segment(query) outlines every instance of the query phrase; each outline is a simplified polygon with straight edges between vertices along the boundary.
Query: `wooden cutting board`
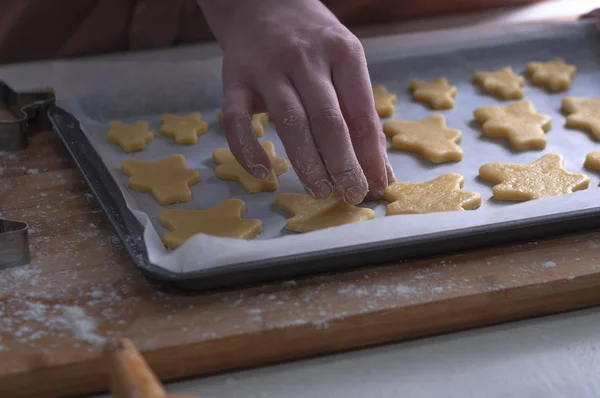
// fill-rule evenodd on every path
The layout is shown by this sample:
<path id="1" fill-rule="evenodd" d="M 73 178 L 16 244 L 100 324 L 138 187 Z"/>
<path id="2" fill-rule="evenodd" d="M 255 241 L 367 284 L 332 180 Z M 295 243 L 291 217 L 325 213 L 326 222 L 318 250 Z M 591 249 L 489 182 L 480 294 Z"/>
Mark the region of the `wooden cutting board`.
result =
<path id="1" fill-rule="evenodd" d="M 33 261 L 29 266 L 0 271 L 0 397 L 55 397 L 107 390 L 107 377 L 99 359 L 100 347 L 106 337 L 119 335 L 131 338 L 163 380 L 209 374 L 435 334 L 600 304 L 600 231 L 512 245 L 356 270 L 352 272 L 195 295 L 183 294 L 152 285 L 136 271 L 64 150 L 52 132 L 34 136 L 26 152 L 0 154 L 0 210 L 4 216 L 30 223 Z"/>

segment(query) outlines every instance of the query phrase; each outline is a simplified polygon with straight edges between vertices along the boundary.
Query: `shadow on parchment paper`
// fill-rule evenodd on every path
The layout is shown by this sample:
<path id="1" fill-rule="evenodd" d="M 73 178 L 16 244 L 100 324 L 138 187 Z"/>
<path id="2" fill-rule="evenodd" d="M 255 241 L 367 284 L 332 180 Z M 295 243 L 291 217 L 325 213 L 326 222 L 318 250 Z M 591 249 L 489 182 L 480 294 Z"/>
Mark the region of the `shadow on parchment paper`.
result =
<path id="1" fill-rule="evenodd" d="M 270 211 L 277 214 L 281 215 L 286 220 L 293 216 L 292 215 L 292 214 L 285 211 L 279 208 L 275 202 L 274 202 L 269 205 L 269 207 Z M 291 231 L 285 228 L 285 225 L 280 231 L 281 236 L 297 235 L 299 233 Z"/>
<path id="2" fill-rule="evenodd" d="M 207 183 L 218 184 L 224 184 L 228 186 L 229 196 L 233 198 L 238 198 L 243 197 L 248 194 L 242 187 L 240 183 L 236 181 L 226 180 L 221 179 L 213 175 L 207 178 Z"/>
<path id="3" fill-rule="evenodd" d="M 201 164 L 210 169 L 214 172 L 217 166 L 213 160 L 212 159 L 211 157 L 200 162 Z"/>
<path id="4" fill-rule="evenodd" d="M 467 125 L 478 133 L 478 135 L 476 139 L 483 142 L 487 142 L 491 144 L 500 146 L 504 148 L 508 152 L 514 155 L 522 153 L 524 151 L 519 151 L 514 149 L 510 144 L 508 140 L 504 138 L 495 138 L 489 137 L 485 135 L 481 126 L 475 119 L 472 119 Z M 544 150 L 539 150 L 540 152 Z"/>
<path id="5" fill-rule="evenodd" d="M 495 207 L 503 206 L 503 207 L 515 204 L 521 203 L 522 202 L 510 201 L 503 201 L 495 199 L 492 195 L 488 198 L 483 198 L 484 201 L 487 201 L 487 203 L 494 206 Z M 475 178 L 476 181 L 480 183 L 488 186 L 493 188 L 493 186 L 497 184 L 495 184 L 483 179 L 478 174 Z"/>
<path id="6" fill-rule="evenodd" d="M 428 160 L 421 155 L 414 152 L 410 152 L 393 148 L 389 148 L 391 154 L 396 155 L 405 156 L 413 159 L 419 166 L 428 170 L 432 170 L 436 169 L 441 168 L 450 164 L 459 163 L 457 162 L 435 163 Z M 398 171 L 394 170 L 395 174 Z"/>

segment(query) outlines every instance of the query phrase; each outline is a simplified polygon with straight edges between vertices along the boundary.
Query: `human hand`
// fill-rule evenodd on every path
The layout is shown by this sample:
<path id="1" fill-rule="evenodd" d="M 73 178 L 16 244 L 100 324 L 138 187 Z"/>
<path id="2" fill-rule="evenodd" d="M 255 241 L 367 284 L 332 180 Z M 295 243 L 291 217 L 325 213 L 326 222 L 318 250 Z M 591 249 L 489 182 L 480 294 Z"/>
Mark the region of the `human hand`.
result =
<path id="1" fill-rule="evenodd" d="M 308 193 L 317 198 L 324 198 L 336 188 L 347 202 L 358 205 L 369 192 L 369 198 L 380 198 L 394 177 L 386 152 L 386 140 L 376 113 L 364 51 L 358 39 L 344 27 L 319 0 L 259 0 L 250 2 L 243 0 L 198 0 L 207 20 L 224 51 L 223 70 L 223 124 L 231 151 L 242 166 L 252 175 L 261 179 L 266 178 L 271 167 L 270 160 L 258 142 L 251 128 L 250 114 L 267 111 L 274 123 L 292 165 Z"/>

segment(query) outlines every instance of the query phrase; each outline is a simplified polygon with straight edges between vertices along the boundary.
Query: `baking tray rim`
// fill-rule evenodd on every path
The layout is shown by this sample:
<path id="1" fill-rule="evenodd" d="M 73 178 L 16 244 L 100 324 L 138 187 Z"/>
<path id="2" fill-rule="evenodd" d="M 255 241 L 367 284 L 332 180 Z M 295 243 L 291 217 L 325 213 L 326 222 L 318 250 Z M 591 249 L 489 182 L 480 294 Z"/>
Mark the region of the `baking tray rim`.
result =
<path id="1" fill-rule="evenodd" d="M 501 245 L 512 242 L 592 229 L 600 226 L 600 207 L 572 211 L 459 229 L 432 233 L 336 248 L 250 261 L 183 273 L 169 271 L 150 262 L 143 237 L 144 227 L 127 207 L 123 195 L 93 146 L 85 137 L 77 119 L 55 104 L 48 111 L 48 116 L 57 134 L 74 160 L 87 184 L 136 266 L 150 279 L 162 282 L 169 282 L 182 289 L 189 290 L 208 290 L 330 272 L 338 270 L 401 261 L 411 258 L 443 254 L 464 250 Z"/>
<path id="2" fill-rule="evenodd" d="M 286 278 L 290 278 L 409 259 L 485 247 L 496 246 L 512 242 L 592 229 L 600 226 L 600 207 L 571 211 L 477 226 L 347 246 L 343 247 L 243 262 L 189 272 L 176 272 L 165 269 L 150 262 L 144 239 L 144 227 L 128 208 L 122 193 L 95 149 L 82 131 L 78 120 L 67 111 L 56 105 L 48 109 L 48 115 L 57 134 L 74 160 L 94 196 L 135 264 L 149 279 L 170 282 L 183 289 L 202 290 L 234 286 Z M 515 38 L 531 31 L 544 31 L 549 28 L 554 28 L 552 36 L 557 36 L 560 31 L 568 32 L 576 25 L 592 25 L 584 22 L 553 23 L 539 22 L 515 26 Z M 474 31 L 472 27 L 437 30 L 435 34 L 450 30 L 464 40 Z M 411 56 L 423 56 L 431 53 L 431 49 L 416 48 L 409 52 Z M 364 41 L 389 40 L 401 35 L 396 34 L 379 37 L 369 37 Z M 487 31 L 486 39 L 492 38 L 501 30 L 499 26 Z M 386 57 L 366 51 L 380 62 L 385 62 Z M 411 36 L 422 36 L 431 32 L 417 32 Z M 455 37 L 453 43 L 462 42 Z"/>

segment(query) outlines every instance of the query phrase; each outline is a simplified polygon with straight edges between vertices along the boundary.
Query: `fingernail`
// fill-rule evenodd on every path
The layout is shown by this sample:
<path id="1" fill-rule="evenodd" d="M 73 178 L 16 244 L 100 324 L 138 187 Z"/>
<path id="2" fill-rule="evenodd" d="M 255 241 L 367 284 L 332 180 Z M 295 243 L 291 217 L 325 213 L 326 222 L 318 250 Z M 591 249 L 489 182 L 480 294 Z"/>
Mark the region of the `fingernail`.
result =
<path id="1" fill-rule="evenodd" d="M 254 177 L 258 179 L 263 180 L 267 179 L 269 175 L 269 170 L 265 167 L 262 165 L 254 165 L 250 167 L 251 173 Z"/>
<path id="2" fill-rule="evenodd" d="M 315 182 L 311 191 L 315 197 L 319 199 L 327 197 L 332 191 L 333 189 L 333 185 L 327 180 L 323 179 Z"/>
<path id="3" fill-rule="evenodd" d="M 370 181 L 368 184 L 369 189 L 368 198 L 373 199 L 378 199 L 382 197 L 384 193 L 385 189 L 381 181 Z"/>
<path id="4" fill-rule="evenodd" d="M 396 178 L 392 167 L 388 164 L 386 167 L 388 176 L 388 184 L 390 184 L 396 181 Z"/>
<path id="5" fill-rule="evenodd" d="M 353 186 L 348 189 L 343 193 L 344 199 L 347 202 L 353 204 L 357 204 L 361 202 L 364 198 L 366 194 L 366 192 L 358 186 Z"/>

